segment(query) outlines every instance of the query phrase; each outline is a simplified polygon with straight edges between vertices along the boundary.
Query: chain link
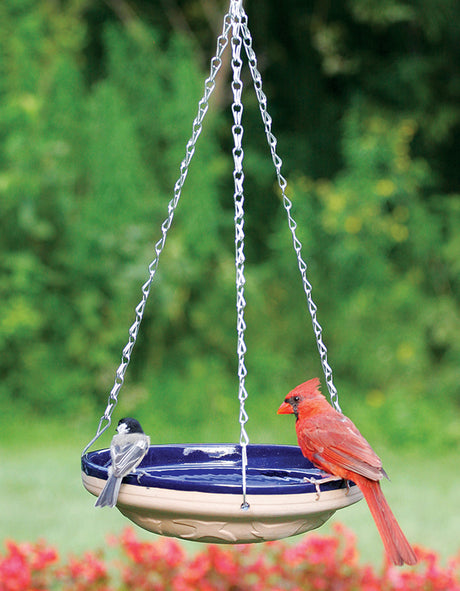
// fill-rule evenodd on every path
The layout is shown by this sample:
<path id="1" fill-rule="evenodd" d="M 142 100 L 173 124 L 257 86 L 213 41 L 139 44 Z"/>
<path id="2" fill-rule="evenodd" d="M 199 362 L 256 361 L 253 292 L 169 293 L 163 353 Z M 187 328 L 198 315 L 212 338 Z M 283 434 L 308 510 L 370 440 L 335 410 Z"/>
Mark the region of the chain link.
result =
<path id="1" fill-rule="evenodd" d="M 262 78 L 257 66 L 257 58 L 252 46 L 252 38 L 247 23 L 247 16 L 242 8 L 242 27 L 243 41 L 257 97 L 266 135 L 276 172 L 278 184 L 283 198 L 283 205 L 286 211 L 289 230 L 291 231 L 294 249 L 297 257 L 298 266 L 307 300 L 309 312 L 311 316 L 313 328 L 323 370 L 331 401 L 335 408 L 341 412 L 338 397 L 338 393 L 333 382 L 332 370 L 328 361 L 327 350 L 322 337 L 322 328 L 317 319 L 317 307 L 312 298 L 312 287 L 307 277 L 307 265 L 302 256 L 302 245 L 296 234 L 297 225 L 292 214 L 292 203 L 286 195 L 287 182 L 281 173 L 282 161 L 276 150 L 277 140 L 272 131 L 272 119 L 267 110 L 267 98 L 262 89 Z"/>
<path id="2" fill-rule="evenodd" d="M 240 441 L 242 457 L 242 487 L 243 497 L 242 510 L 249 507 L 246 497 L 247 447 L 249 440 L 245 427 L 248 417 L 245 407 L 247 396 L 245 381 L 247 370 L 245 364 L 245 355 L 246 351 L 245 336 L 246 324 L 244 318 L 244 314 L 246 303 L 244 295 L 245 278 L 244 273 L 245 256 L 244 251 L 244 179 L 243 164 L 244 152 L 242 147 L 243 129 L 242 121 L 243 107 L 241 100 L 243 85 L 241 78 L 242 61 L 241 56 L 242 41 L 241 32 L 241 24 L 242 6 L 241 2 L 232 2 L 230 8 L 232 17 L 231 56 L 233 102 L 232 106 L 233 122 L 232 130 L 234 145 L 232 152 L 234 161 L 234 200 L 235 214 L 234 218 L 235 232 L 236 299 L 237 317 L 237 343 L 239 387 L 238 396 L 240 404 L 239 420 L 240 426 Z"/>
<path id="3" fill-rule="evenodd" d="M 146 303 L 150 293 L 150 288 L 158 267 L 160 256 L 164 248 L 168 231 L 172 224 L 177 205 L 181 196 L 182 188 L 188 173 L 190 163 L 194 154 L 197 141 L 202 129 L 202 124 L 207 111 L 210 97 L 215 87 L 217 74 L 222 64 L 221 57 L 228 43 L 228 34 L 232 24 L 232 18 L 229 13 L 224 16 L 222 33 L 217 40 L 217 47 L 215 56 L 211 59 L 210 74 L 204 84 L 204 93 L 198 105 L 198 111 L 192 126 L 192 134 L 186 146 L 186 154 L 180 166 L 180 175 L 174 187 L 174 195 L 168 205 L 168 215 L 161 225 L 162 236 L 155 245 L 155 257 L 148 267 L 149 277 L 142 287 L 142 298 L 135 310 L 135 320 L 129 330 L 129 339 L 122 352 L 122 360 L 116 372 L 115 382 L 109 395 L 106 409 L 100 420 L 96 434 L 83 450 L 82 456 L 107 429 L 111 423 L 111 416 L 118 402 L 118 394 L 124 383 L 125 373 L 130 361 L 133 348 L 136 342 L 139 329 L 143 316 Z"/>

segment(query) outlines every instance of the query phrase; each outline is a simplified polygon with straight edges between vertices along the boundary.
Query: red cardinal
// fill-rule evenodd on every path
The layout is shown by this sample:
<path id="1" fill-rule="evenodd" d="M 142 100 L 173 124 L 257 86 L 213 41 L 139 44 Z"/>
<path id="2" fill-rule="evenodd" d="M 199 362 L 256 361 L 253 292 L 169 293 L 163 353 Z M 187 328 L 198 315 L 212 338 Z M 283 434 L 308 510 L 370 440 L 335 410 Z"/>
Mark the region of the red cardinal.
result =
<path id="1" fill-rule="evenodd" d="M 304 456 L 308 458 L 315 466 L 328 473 L 346 480 L 351 480 L 360 487 L 380 534 L 388 556 L 397 565 L 407 564 L 412 565 L 417 562 L 416 555 L 405 537 L 384 496 L 379 482 L 386 474 L 382 467 L 382 462 L 349 418 L 333 409 L 319 390 L 320 382 L 317 377 L 298 386 L 290 392 L 278 410 L 278 414 L 294 414 L 296 418 L 296 431 L 299 445 Z"/>

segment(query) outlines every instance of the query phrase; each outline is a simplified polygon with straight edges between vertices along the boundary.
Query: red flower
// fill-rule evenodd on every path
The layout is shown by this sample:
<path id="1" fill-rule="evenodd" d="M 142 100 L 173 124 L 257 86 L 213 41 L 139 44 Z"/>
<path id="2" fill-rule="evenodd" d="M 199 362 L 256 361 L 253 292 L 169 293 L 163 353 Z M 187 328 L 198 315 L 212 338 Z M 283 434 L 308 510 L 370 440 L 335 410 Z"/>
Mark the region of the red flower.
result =
<path id="1" fill-rule="evenodd" d="M 71 591 L 108 591 L 109 587 L 107 585 L 109 578 L 107 567 L 103 561 L 102 555 L 91 552 L 86 552 L 81 558 L 69 557 L 67 564 L 56 572 L 56 576 L 61 582 L 61 588 Z"/>
<path id="2" fill-rule="evenodd" d="M 63 591 L 207 591 L 444 591 L 459 591 L 460 554 L 453 558 L 443 568 L 436 553 L 422 548 L 415 548 L 420 561 L 416 567 L 402 569 L 386 563 L 379 574 L 372 566 L 360 564 L 354 535 L 342 525 L 336 524 L 331 535 L 308 534 L 297 543 L 274 542 L 257 545 L 225 546 L 207 545 L 188 555 L 177 541 L 163 538 L 152 541 L 140 541 L 132 529 L 126 529 L 118 539 L 112 537 L 111 543 L 119 554 L 119 558 L 107 562 L 101 553 L 87 552 L 80 557 L 69 557 L 62 566 L 57 567 L 58 553 L 41 542 L 35 544 L 7 542 L 5 555 L 0 556 L 0 591 L 46 591 L 52 589 Z"/>
<path id="3" fill-rule="evenodd" d="M 58 558 L 57 553 L 54 549 L 46 547 L 43 541 L 35 544 L 26 543 L 18 544 L 12 541 L 7 541 L 6 544 L 7 551 L 6 555 L 0 558 L 0 591 L 33 591 L 46 589 L 46 571 L 48 567 L 56 562 Z"/>

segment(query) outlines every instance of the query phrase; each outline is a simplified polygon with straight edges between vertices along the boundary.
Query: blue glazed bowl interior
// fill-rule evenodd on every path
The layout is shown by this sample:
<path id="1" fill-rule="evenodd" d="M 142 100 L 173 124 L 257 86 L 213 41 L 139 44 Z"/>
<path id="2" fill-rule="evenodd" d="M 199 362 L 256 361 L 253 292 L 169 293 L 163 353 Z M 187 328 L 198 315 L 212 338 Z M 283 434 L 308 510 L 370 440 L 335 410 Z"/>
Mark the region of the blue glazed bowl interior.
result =
<path id="1" fill-rule="evenodd" d="M 123 482 L 137 486 L 212 493 L 241 494 L 242 488 L 242 457 L 240 445 L 218 444 L 178 444 L 176 445 L 155 445 L 151 447 L 138 468 L 138 474 L 131 474 L 124 478 Z M 302 454 L 298 446 L 276 445 L 247 445 L 248 460 L 246 474 L 247 494 L 281 494 L 316 493 L 315 485 L 304 480 L 306 478 L 322 479 L 321 473 Z M 82 470 L 88 475 L 107 480 L 110 461 L 110 453 L 108 449 L 86 453 L 82 458 Z M 331 490 L 343 488 L 347 485 L 342 481 L 334 481 L 321 485 L 321 490 Z"/>

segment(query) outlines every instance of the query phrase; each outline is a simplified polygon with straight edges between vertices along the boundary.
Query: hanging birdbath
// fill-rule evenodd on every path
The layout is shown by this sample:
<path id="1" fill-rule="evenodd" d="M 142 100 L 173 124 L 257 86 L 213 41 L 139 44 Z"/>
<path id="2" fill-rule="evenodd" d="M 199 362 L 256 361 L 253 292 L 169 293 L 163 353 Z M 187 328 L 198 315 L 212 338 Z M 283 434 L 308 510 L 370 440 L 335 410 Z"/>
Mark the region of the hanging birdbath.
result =
<path id="1" fill-rule="evenodd" d="M 316 308 L 311 295 L 312 288 L 307 278 L 307 266 L 302 257 L 302 246 L 296 235 L 296 225 L 291 212 L 292 205 L 286 194 L 286 181 L 281 172 L 281 160 L 276 151 L 276 139 L 271 130 L 272 120 L 269 113 L 245 12 L 241 0 L 231 0 L 229 11 L 224 17 L 222 33 L 217 40 L 217 48 L 192 127 L 192 135 L 186 146 L 186 152 L 168 209 L 168 214 L 161 227 L 162 236 L 155 245 L 155 257 L 148 267 L 149 277 L 142 287 L 142 298 L 135 311 L 135 320 L 129 330 L 129 335 L 104 414 L 100 420 L 96 434 L 83 451 L 81 460 L 83 486 L 98 497 L 112 472 L 110 450 L 87 451 L 109 427 L 142 320 L 145 307 L 194 152 L 229 37 L 231 50 L 233 134 L 236 292 L 240 440 L 238 444 L 151 445 L 135 473 L 123 477 L 116 507 L 127 517 L 142 528 L 158 534 L 205 542 L 234 543 L 260 542 L 288 537 L 319 527 L 337 510 L 356 502 L 363 497 L 357 486 L 339 480 L 321 483 L 322 475 L 302 454 L 297 446 L 250 444 L 245 426 L 248 418 L 245 408 L 246 390 L 244 296 L 244 195 L 242 103 L 241 56 L 244 47 L 291 234 L 327 386 L 333 405 L 339 410 L 338 397 L 316 313 Z"/>

